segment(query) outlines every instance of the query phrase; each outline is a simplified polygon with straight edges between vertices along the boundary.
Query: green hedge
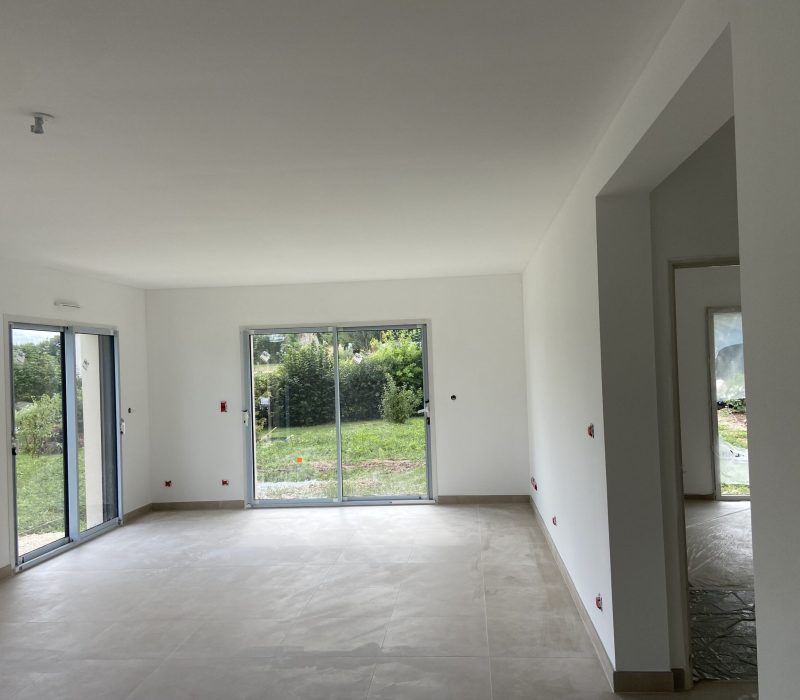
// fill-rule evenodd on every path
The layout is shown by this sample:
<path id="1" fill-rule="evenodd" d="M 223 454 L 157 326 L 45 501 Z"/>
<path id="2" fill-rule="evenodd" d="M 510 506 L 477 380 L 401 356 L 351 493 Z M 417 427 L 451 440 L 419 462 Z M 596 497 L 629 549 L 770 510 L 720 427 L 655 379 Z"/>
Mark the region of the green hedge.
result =
<path id="1" fill-rule="evenodd" d="M 335 421 L 333 356 L 331 346 L 323 343 L 309 343 L 305 345 L 289 341 L 281 350 L 281 364 L 273 365 L 266 371 L 259 371 L 254 378 L 257 417 L 265 428 L 269 423 L 268 410 L 260 405 L 260 397 L 270 397 L 271 427 L 307 426 L 331 423 Z M 347 421 L 378 419 L 382 417 L 382 401 L 388 377 L 393 379 L 398 389 L 408 390 L 413 397 L 413 410 L 421 409 L 423 380 L 420 330 L 413 329 L 381 333 L 380 340 L 373 339 L 368 352 L 355 356 L 347 350 L 340 350 L 339 365 L 342 420 Z"/>

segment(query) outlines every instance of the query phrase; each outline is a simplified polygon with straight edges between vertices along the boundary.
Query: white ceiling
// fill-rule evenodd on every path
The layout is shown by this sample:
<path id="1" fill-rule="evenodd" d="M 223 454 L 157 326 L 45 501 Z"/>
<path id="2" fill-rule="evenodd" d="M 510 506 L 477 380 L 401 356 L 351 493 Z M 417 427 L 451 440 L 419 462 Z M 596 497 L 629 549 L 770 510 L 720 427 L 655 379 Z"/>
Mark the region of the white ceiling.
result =
<path id="1" fill-rule="evenodd" d="M 0 23 L 0 237 L 3 257 L 80 271 L 145 287 L 205 286 L 441 276 L 520 271 L 680 5 L 680 0 L 224 0 L 30 0 L 4 3 Z M 30 112 L 41 110 L 56 115 L 41 137 L 29 132 Z"/>

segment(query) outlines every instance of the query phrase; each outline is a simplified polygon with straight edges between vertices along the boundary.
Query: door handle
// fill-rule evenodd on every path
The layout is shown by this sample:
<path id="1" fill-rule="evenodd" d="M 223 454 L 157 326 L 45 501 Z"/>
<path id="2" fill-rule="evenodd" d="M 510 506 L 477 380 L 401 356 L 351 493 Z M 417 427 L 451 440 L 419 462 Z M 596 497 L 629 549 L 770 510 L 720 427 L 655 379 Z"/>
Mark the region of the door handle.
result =
<path id="1" fill-rule="evenodd" d="M 425 416 L 425 420 L 427 425 L 431 425 L 430 408 L 430 400 L 426 400 L 423 408 L 417 411 L 417 414 Z"/>

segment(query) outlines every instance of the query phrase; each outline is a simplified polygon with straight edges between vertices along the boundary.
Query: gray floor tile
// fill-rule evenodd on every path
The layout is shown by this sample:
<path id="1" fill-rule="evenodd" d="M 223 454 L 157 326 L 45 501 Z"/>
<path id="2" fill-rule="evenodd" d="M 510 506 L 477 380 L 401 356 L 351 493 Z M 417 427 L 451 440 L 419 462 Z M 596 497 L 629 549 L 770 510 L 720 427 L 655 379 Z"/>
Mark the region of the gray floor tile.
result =
<path id="1" fill-rule="evenodd" d="M 367 582 L 363 582 L 364 586 L 351 588 L 327 587 L 317 589 L 308 603 L 301 612 L 302 617 L 337 617 L 341 618 L 364 617 L 384 617 L 388 619 L 393 614 L 397 592 L 397 588 L 392 586 L 372 586 Z"/>
<path id="2" fill-rule="evenodd" d="M 363 700 L 374 670 L 374 661 L 360 659 L 317 658 L 304 656 L 258 661 L 230 660 L 223 661 L 193 660 L 168 660 L 130 696 L 130 700 L 289 700 Z"/>
<path id="3" fill-rule="evenodd" d="M 29 661 L 35 658 L 41 666 L 51 661 L 58 661 L 81 655 L 109 627 L 109 623 L 65 622 L 15 622 L 9 623 L 1 622 L 0 627 L 0 658 L 8 662 L 16 662 Z"/>
<path id="4" fill-rule="evenodd" d="M 513 617 L 531 612 L 543 612 L 547 611 L 564 612 L 571 615 L 575 610 L 575 606 L 570 596 L 564 587 L 550 586 L 524 587 L 519 586 L 507 588 L 487 588 L 485 593 L 487 614 L 491 617 Z"/>
<path id="5" fill-rule="evenodd" d="M 574 700 L 612 700 L 617 697 L 611 690 L 598 661 L 594 659 L 526 659 L 493 658 L 491 662 L 491 672 L 493 695 L 493 700 Z"/>
<path id="6" fill-rule="evenodd" d="M 19 674 L 25 685 L 14 695 L 14 700 L 74 700 L 124 700 L 157 669 L 158 662 L 142 660 L 74 660 L 45 665 L 35 671 L 23 670 Z"/>
<path id="7" fill-rule="evenodd" d="M 447 584 L 434 585 L 430 582 L 415 580 L 400 587 L 395 604 L 394 617 L 445 617 L 464 616 L 471 617 L 485 615 L 484 592 L 480 579 L 470 580 L 461 580 L 454 578 Z"/>
<path id="8" fill-rule="evenodd" d="M 490 654 L 494 657 L 540 658 L 577 657 L 595 658 L 595 653 L 584 626 L 577 613 L 544 611 L 533 613 L 522 613 L 513 617 L 488 617 L 488 634 Z"/>
<path id="9" fill-rule="evenodd" d="M 310 653 L 365 657 L 378 655 L 385 636 L 388 623 L 387 617 L 371 618 L 357 616 L 348 618 L 328 618 L 312 617 L 299 619 L 290 624 L 284 643 L 287 653 Z"/>
<path id="10" fill-rule="evenodd" d="M 250 619 L 222 622 L 202 622 L 177 648 L 170 657 L 174 659 L 191 659 L 246 658 L 254 659 L 274 657 L 282 654 L 284 648 L 282 644 L 290 624 L 286 620 Z"/>
<path id="11" fill-rule="evenodd" d="M 414 573 L 414 568 L 402 563 L 359 562 L 355 563 L 349 562 L 347 563 L 335 564 L 329 567 L 324 578 L 321 583 L 321 587 L 331 587 L 344 590 L 361 586 L 398 586 Z"/>
<path id="12" fill-rule="evenodd" d="M 81 658 L 92 659 L 149 659 L 164 660 L 198 628 L 199 623 L 191 620 L 151 620 L 133 622 L 115 623 L 96 636 L 91 643 L 82 645 L 76 652 Z"/>
<path id="13" fill-rule="evenodd" d="M 488 650 L 485 618 L 481 615 L 476 617 L 418 617 L 393 619 L 389 625 L 382 648 L 385 655 L 392 656 L 410 656 L 415 657 L 434 656 L 451 657 L 464 656 L 469 657 L 488 656 Z"/>
<path id="14" fill-rule="evenodd" d="M 401 563 L 408 562 L 412 552 L 412 546 L 408 545 L 397 546 L 387 545 L 369 546 L 366 545 L 362 546 L 351 546 L 343 549 L 337 563 L 360 562 L 391 563 Z"/>
<path id="15" fill-rule="evenodd" d="M 489 563 L 483 564 L 483 574 L 485 586 L 489 588 L 537 587 L 548 585 L 553 586 L 564 585 L 561 575 L 554 562 L 544 562 L 537 564 Z"/>
<path id="16" fill-rule="evenodd" d="M 367 700 L 492 700 L 492 694 L 488 658 L 413 658 L 382 660 L 377 663 Z"/>

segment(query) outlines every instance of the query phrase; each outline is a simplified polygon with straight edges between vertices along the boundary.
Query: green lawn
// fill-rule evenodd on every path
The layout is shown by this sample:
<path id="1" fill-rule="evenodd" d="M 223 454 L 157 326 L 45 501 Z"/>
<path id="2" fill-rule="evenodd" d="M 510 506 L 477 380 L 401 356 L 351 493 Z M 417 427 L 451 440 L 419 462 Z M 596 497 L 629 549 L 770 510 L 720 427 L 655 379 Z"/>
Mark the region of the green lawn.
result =
<path id="1" fill-rule="evenodd" d="M 18 529 L 19 535 L 40 534 L 56 531 L 64 532 L 64 466 L 63 455 L 45 455 L 37 457 L 21 453 L 16 456 L 16 482 Z"/>
<path id="2" fill-rule="evenodd" d="M 20 537 L 64 531 L 64 457 L 60 454 L 35 457 L 24 453 L 19 453 L 16 458 L 16 481 L 18 532 Z M 84 454 L 82 448 L 78 453 L 79 481 L 80 524 L 83 530 L 86 522 L 84 469 L 85 471 Z"/>
<path id="3" fill-rule="evenodd" d="M 745 429 L 727 426 L 721 423 L 718 426 L 718 428 L 720 437 L 731 445 L 735 447 L 747 449 L 748 445 L 747 434 L 747 430 Z"/>
<path id="4" fill-rule="evenodd" d="M 742 411 L 735 412 L 728 408 L 722 408 L 717 412 L 718 430 L 720 437 L 731 445 L 740 448 L 747 449 L 748 445 L 748 440 L 746 414 Z"/>
<path id="5" fill-rule="evenodd" d="M 426 448 L 424 419 L 415 417 L 400 425 L 381 420 L 348 422 L 342 424 L 342 447 L 344 496 L 393 495 L 426 495 Z M 336 495 L 336 436 L 334 424 L 318 426 L 273 430 L 270 440 L 262 430 L 258 431 L 256 454 L 259 496 L 263 498 L 330 498 Z"/>
<path id="6" fill-rule="evenodd" d="M 750 488 L 748 484 L 735 484 L 721 483 L 721 491 L 722 495 L 750 495 Z"/>

